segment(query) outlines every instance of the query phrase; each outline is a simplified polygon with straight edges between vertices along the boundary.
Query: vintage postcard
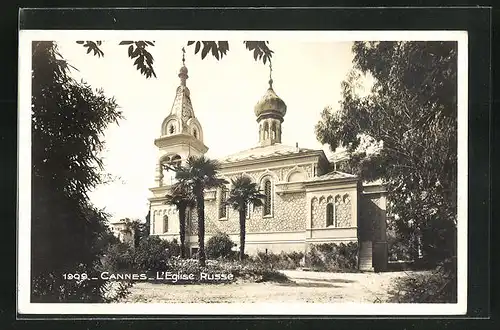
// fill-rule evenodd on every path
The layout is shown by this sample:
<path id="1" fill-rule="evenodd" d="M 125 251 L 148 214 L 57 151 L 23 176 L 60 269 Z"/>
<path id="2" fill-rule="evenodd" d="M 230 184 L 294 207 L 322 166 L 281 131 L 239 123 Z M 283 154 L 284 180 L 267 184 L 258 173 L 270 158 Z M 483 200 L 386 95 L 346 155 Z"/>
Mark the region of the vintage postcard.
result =
<path id="1" fill-rule="evenodd" d="M 19 60 L 19 143 L 18 312 L 22 314 L 217 315 L 464 315 L 467 308 L 467 32 L 459 31 L 61 31 L 21 30 Z"/>

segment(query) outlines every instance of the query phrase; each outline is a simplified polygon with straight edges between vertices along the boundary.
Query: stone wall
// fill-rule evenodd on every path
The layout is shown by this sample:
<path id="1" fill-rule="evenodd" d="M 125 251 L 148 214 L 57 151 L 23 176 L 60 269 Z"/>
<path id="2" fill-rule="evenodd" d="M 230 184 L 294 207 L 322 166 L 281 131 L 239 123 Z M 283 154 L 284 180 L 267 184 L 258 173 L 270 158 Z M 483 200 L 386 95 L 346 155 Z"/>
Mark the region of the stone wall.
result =
<path id="1" fill-rule="evenodd" d="M 305 192 L 297 192 L 278 195 L 275 190 L 275 184 L 279 182 L 284 182 L 292 174 L 297 172 L 304 173 L 306 178 L 311 177 L 313 170 L 312 165 L 305 164 L 297 166 L 287 166 L 271 169 L 261 169 L 235 173 L 227 170 L 222 173 L 223 177 L 229 181 L 239 175 L 243 174 L 251 178 L 253 182 L 260 184 L 264 178 L 269 177 L 273 185 L 272 190 L 273 195 L 271 216 L 263 216 L 263 211 L 262 207 L 251 207 L 250 215 L 246 220 L 246 229 L 248 233 L 273 232 L 277 232 L 281 231 L 285 232 L 305 230 L 307 218 L 307 205 Z M 239 217 L 238 212 L 231 208 L 228 209 L 228 217 L 224 219 L 218 219 L 219 196 L 220 191 L 217 191 L 216 198 L 205 200 L 205 229 L 206 235 L 211 235 L 219 231 L 231 234 L 239 234 Z M 197 217 L 194 209 L 189 222 L 190 224 L 188 233 L 192 235 L 197 235 Z"/>
<path id="2" fill-rule="evenodd" d="M 272 204 L 273 211 L 271 217 L 265 216 L 264 218 L 262 207 L 256 207 L 251 209 L 250 217 L 246 219 L 246 231 L 249 233 L 272 232 L 277 232 L 281 231 L 285 232 L 305 230 L 307 217 L 306 213 L 307 211 L 305 193 L 301 192 L 281 195 L 274 194 L 273 205 Z M 239 216 L 238 212 L 230 208 L 226 219 L 218 220 L 218 204 L 216 200 L 205 200 L 205 229 L 206 235 L 210 235 L 219 231 L 231 234 L 239 234 Z M 190 230 L 189 233 L 193 235 L 197 235 L 197 219 L 195 210 L 192 214 Z"/>
<path id="3" fill-rule="evenodd" d="M 316 197 L 316 196 L 311 199 L 311 206 L 312 228 L 327 228 L 327 205 L 331 202 L 334 206 L 333 210 L 334 212 L 334 223 L 333 227 L 343 228 L 352 227 L 352 207 L 351 202 L 352 198 L 349 193 L 346 193 L 341 195 L 341 194 Z"/>

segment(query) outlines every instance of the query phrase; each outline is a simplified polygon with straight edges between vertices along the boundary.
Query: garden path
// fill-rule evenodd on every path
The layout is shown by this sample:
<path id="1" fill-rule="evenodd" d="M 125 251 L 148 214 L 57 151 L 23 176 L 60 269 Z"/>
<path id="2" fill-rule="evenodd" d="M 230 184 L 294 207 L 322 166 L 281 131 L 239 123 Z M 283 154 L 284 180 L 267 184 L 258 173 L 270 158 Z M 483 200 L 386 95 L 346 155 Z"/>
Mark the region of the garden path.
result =
<path id="1" fill-rule="evenodd" d="M 388 291 L 396 278 L 409 276 L 410 272 L 358 273 L 334 273 L 285 270 L 281 271 L 290 278 L 291 283 L 275 283 L 271 282 L 259 283 L 241 282 L 229 284 L 207 285 L 180 285 L 145 283 L 137 283 L 131 289 L 131 294 L 121 302 L 160 303 L 248 303 L 281 302 L 292 303 L 299 302 L 322 303 L 337 303 L 341 302 L 362 303 L 368 303 L 385 302 L 389 296 Z"/>

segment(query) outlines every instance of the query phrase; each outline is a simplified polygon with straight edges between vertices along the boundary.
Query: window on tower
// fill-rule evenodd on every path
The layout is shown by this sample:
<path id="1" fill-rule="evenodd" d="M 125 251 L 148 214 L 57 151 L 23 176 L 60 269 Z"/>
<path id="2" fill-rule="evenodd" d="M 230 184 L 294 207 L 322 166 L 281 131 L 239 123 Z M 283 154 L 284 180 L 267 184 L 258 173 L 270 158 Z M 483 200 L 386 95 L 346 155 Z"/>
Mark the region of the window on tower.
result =
<path id="1" fill-rule="evenodd" d="M 277 123 L 273 122 L 271 128 L 271 137 L 272 139 L 276 139 L 276 124 Z"/>
<path id="2" fill-rule="evenodd" d="M 173 156 L 171 160 L 171 164 L 174 166 L 176 166 L 180 165 L 181 161 L 181 156 L 177 155 Z"/>
<path id="3" fill-rule="evenodd" d="M 264 139 L 268 139 L 269 137 L 269 126 L 267 122 L 265 122 L 263 127 L 264 131 Z"/>
<path id="4" fill-rule="evenodd" d="M 173 124 L 172 123 L 169 127 L 169 134 L 171 134 L 175 133 L 175 128 Z"/>
<path id="5" fill-rule="evenodd" d="M 193 136 L 196 138 L 198 138 L 198 132 L 195 127 L 193 130 Z"/>

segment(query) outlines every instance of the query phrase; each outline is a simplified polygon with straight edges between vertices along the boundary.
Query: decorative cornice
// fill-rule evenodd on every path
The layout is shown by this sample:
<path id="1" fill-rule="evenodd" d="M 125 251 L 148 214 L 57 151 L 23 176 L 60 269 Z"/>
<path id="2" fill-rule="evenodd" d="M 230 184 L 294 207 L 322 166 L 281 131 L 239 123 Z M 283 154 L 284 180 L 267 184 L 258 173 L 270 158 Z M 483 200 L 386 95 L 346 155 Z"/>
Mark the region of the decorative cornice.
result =
<path id="1" fill-rule="evenodd" d="M 176 146 L 189 144 L 192 147 L 198 150 L 202 153 L 206 153 L 208 151 L 208 147 L 203 144 L 202 142 L 189 134 L 181 133 L 177 134 L 168 136 L 163 136 L 159 138 L 155 139 L 154 144 L 159 148 Z"/>
<path id="2" fill-rule="evenodd" d="M 311 188 L 324 185 L 329 185 L 329 186 L 341 183 L 351 183 L 351 182 L 357 185 L 358 180 L 357 176 L 352 178 L 335 178 L 324 180 L 312 181 L 314 180 L 304 182 L 304 184 L 307 188 L 311 187 Z"/>
<path id="3" fill-rule="evenodd" d="M 312 150 L 310 151 L 303 152 L 299 154 L 283 155 L 274 155 L 269 157 L 265 157 L 252 159 L 246 159 L 241 161 L 227 162 L 221 162 L 221 169 L 235 167 L 252 165 L 259 164 L 259 165 L 264 164 L 280 161 L 298 159 L 311 157 L 318 156 L 320 159 L 323 154 L 324 157 L 324 152 L 321 150 Z"/>

